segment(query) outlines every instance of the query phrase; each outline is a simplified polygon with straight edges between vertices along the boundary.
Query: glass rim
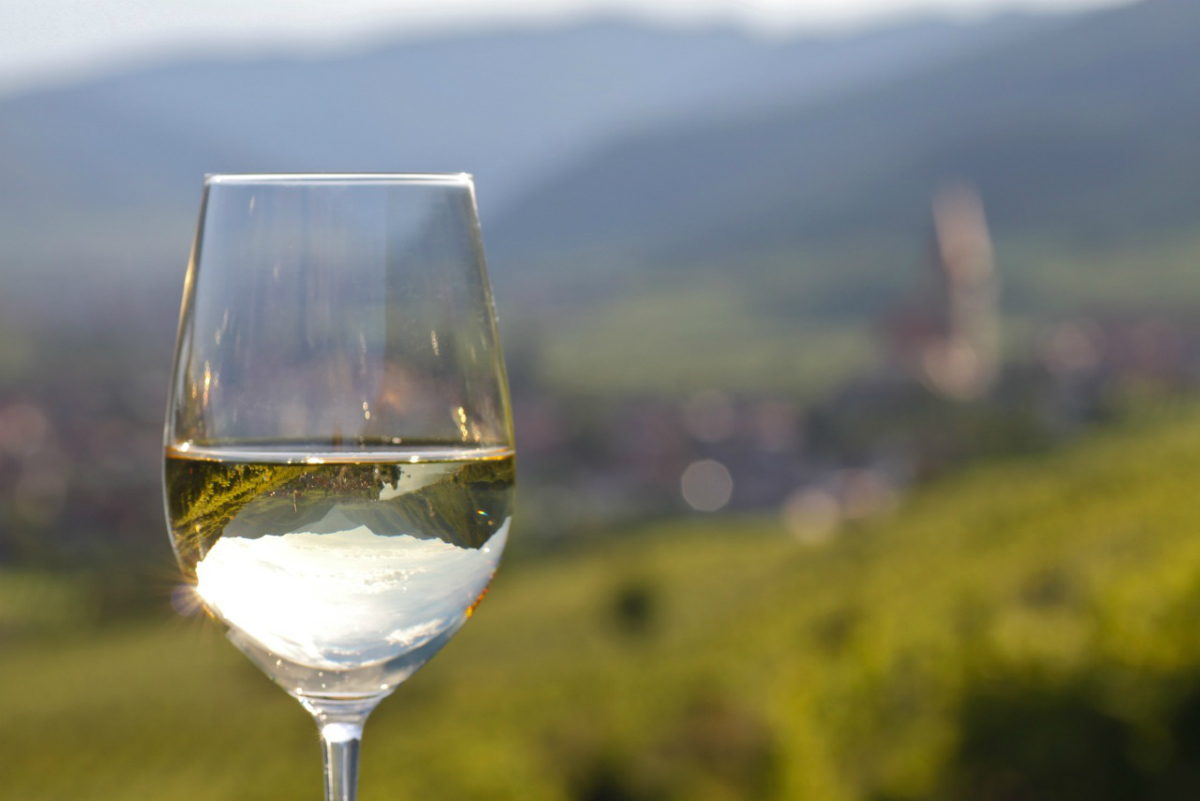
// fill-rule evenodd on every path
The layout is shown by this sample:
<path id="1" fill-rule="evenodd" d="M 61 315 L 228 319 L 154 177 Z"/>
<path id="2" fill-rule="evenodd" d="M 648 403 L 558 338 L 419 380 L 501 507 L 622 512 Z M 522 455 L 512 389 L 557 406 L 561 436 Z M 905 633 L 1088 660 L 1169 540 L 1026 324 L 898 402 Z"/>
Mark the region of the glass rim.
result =
<path id="1" fill-rule="evenodd" d="M 204 176 L 204 186 L 225 185 L 303 185 L 307 184 L 388 185 L 417 185 L 426 184 L 456 186 L 469 186 L 473 184 L 473 177 L 469 172 L 446 173 L 422 173 L 410 172 L 398 173 L 376 172 L 306 172 L 302 173 L 209 173 Z"/>

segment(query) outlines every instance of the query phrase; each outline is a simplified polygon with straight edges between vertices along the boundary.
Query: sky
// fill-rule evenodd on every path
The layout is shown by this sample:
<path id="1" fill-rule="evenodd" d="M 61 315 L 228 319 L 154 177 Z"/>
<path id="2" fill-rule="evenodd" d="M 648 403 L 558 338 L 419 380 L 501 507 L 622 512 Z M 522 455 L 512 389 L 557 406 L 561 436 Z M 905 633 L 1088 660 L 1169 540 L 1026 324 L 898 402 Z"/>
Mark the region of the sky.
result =
<path id="1" fill-rule="evenodd" d="M 937 13 L 968 17 L 1006 9 L 1068 10 L 1119 4 L 1129 0 L 0 0 L 0 94 L 30 90 L 142 64 L 216 52 L 325 52 L 350 49 L 381 40 L 497 25 L 558 24 L 592 16 L 621 16 L 681 25 L 731 21 L 763 35 L 783 36 L 804 30 L 825 31 L 851 28 L 924 13 Z"/>

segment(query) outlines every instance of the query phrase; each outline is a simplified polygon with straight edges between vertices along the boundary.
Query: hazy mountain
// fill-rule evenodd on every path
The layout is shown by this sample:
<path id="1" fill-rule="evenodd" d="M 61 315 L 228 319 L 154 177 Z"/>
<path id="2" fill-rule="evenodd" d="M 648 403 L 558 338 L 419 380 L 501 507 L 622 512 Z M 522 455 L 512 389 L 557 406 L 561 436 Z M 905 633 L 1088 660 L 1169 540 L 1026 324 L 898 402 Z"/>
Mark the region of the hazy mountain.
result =
<path id="1" fill-rule="evenodd" d="M 612 253 L 677 261 L 712 252 L 741 253 L 800 245 L 816 247 L 870 237 L 918 239 L 926 234 L 930 196 L 944 182 L 966 180 L 978 185 L 1000 237 L 1047 237 L 1103 245 L 1194 228 L 1200 220 L 1200 98 L 1190 80 L 1200 73 L 1200 4 L 1190 0 L 1149 0 L 1139 5 L 1098 13 L 1002 45 L 965 54 L 956 61 L 828 99 L 758 115 L 662 129 L 612 145 L 533 192 L 492 227 L 497 252 L 530 258 L 529 248 L 539 246 L 544 260 L 559 254 Z"/>
<path id="2" fill-rule="evenodd" d="M 843 37 L 765 42 L 731 30 L 666 31 L 610 22 L 535 31 L 511 31 L 403 42 L 358 55 L 306 60 L 272 58 L 185 63 L 103 78 L 79 86 L 9 98 L 0 103 L 0 277 L 9 300 L 37 287 L 54 286 L 57 301 L 74 285 L 79 304 L 95 303 L 95 287 L 123 293 L 165 280 L 174 288 L 189 244 L 202 174 L 215 171 L 352 170 L 473 171 L 478 176 L 486 223 L 511 199 L 621 135 L 687 120 L 733 118 L 879 84 L 1044 26 L 1040 19 L 1010 17 L 970 26 L 936 22 L 915 23 Z M 536 210 L 526 224 L 538 231 Z"/>

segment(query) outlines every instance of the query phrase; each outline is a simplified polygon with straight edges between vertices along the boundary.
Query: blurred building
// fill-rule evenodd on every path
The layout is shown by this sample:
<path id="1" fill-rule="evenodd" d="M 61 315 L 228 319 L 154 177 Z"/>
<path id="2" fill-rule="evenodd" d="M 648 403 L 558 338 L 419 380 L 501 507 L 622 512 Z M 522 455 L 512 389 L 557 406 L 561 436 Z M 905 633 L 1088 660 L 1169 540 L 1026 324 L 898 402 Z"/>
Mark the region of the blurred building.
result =
<path id="1" fill-rule="evenodd" d="M 913 302 L 885 314 L 882 328 L 889 365 L 916 378 L 935 392 L 954 399 L 973 399 L 982 395 L 995 383 L 999 365 L 999 280 L 994 264 L 992 244 L 980 196 L 969 186 L 958 186 L 942 191 L 933 202 L 933 245 L 929 262 L 933 281 L 925 293 Z"/>

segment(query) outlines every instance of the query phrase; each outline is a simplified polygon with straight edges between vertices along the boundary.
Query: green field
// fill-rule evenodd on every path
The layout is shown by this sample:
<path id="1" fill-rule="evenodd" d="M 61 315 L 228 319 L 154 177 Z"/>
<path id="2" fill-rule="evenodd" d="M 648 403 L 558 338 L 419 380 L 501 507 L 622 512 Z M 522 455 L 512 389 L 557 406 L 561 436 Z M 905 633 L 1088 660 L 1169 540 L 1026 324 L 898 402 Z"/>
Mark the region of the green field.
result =
<path id="1" fill-rule="evenodd" d="M 505 342 L 508 355 L 531 362 L 544 384 L 558 391 L 589 398 L 674 397 L 713 388 L 745 394 L 784 395 L 802 402 L 817 402 L 878 366 L 887 349 L 882 333 L 887 316 L 927 299 L 934 281 L 928 242 L 915 237 L 859 241 L 839 248 L 783 250 L 682 266 L 663 264 L 639 278 L 622 276 L 624 292 L 614 295 L 596 289 L 589 299 L 541 320 L 525 335 Z M 1200 236 L 1190 233 L 1160 239 L 1149 237 L 1118 246 L 1086 248 L 1048 239 L 1015 239 L 996 242 L 996 267 L 1001 287 L 1002 345 L 1007 359 L 1023 362 L 1035 358 L 1042 338 L 1061 322 L 1085 319 L 1189 323 L 1200 304 L 1200 281 L 1195 266 L 1200 257 Z M 560 272 L 545 279 L 562 293 L 577 280 L 575 272 Z"/>
<path id="2" fill-rule="evenodd" d="M 1200 480 L 1200 415 L 1188 411 L 1168 420 L 1130 424 L 1053 455 L 981 466 L 919 491 L 889 520 L 849 528 L 826 547 L 800 546 L 771 520 L 711 518 L 670 524 L 507 566 L 475 619 L 435 662 L 383 705 L 367 727 L 360 795 L 362 799 L 1090 799 L 1195 797 L 1200 781 L 1200 542 L 1196 535 L 1195 486 Z M 0 797 L 7 799 L 295 799 L 321 796 L 316 728 L 299 706 L 264 678 L 205 621 L 159 617 L 96 623 L 76 583 L 0 573 Z"/>

